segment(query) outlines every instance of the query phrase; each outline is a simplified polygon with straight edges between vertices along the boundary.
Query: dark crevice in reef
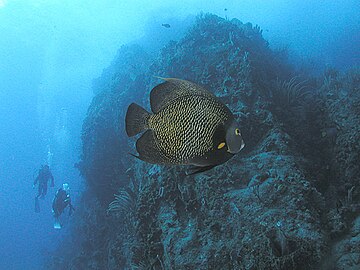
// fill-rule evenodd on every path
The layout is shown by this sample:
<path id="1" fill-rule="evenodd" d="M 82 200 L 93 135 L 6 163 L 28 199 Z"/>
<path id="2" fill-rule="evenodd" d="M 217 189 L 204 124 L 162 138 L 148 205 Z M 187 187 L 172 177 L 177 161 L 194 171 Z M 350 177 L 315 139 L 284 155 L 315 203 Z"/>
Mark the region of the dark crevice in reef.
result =
<path id="1" fill-rule="evenodd" d="M 154 59 L 138 46 L 125 46 L 120 49 L 115 60 L 94 83 L 95 96 L 83 125 L 83 155 L 78 166 L 88 185 L 74 223 L 74 237 L 59 248 L 59 255 L 49 262 L 49 268 L 56 269 L 358 269 L 360 265 L 360 188 L 359 184 L 360 176 L 360 71 L 355 69 L 343 75 L 329 68 L 320 79 L 298 74 L 288 62 L 284 51 L 272 51 L 262 36 L 261 29 L 248 23 L 244 24 L 235 19 L 230 21 L 208 14 L 199 16 L 195 24 L 179 42 L 169 42 Z M 176 77 L 194 81 L 213 91 L 238 116 L 246 146 L 240 154 L 224 164 L 204 173 L 194 176 L 185 176 L 185 168 L 151 165 L 131 158 L 127 153 L 134 151 L 134 140 L 127 138 L 124 129 L 124 118 L 128 104 L 136 102 L 148 108 L 149 92 L 160 81 L 153 76 Z M 65 249 L 72 251 L 72 257 L 67 256 Z"/>

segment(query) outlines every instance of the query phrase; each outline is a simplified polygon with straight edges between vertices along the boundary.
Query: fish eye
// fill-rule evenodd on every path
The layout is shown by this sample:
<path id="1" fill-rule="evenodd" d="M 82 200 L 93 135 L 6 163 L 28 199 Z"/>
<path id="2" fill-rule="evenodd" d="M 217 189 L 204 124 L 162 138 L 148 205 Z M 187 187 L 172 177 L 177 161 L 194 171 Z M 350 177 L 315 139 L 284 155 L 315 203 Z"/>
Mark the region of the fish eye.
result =
<path id="1" fill-rule="evenodd" d="M 238 135 L 240 135 L 240 131 L 237 127 L 235 130 L 235 134 Z"/>
<path id="2" fill-rule="evenodd" d="M 219 144 L 217 148 L 220 150 L 221 149 L 226 145 L 225 142 L 223 142 Z"/>

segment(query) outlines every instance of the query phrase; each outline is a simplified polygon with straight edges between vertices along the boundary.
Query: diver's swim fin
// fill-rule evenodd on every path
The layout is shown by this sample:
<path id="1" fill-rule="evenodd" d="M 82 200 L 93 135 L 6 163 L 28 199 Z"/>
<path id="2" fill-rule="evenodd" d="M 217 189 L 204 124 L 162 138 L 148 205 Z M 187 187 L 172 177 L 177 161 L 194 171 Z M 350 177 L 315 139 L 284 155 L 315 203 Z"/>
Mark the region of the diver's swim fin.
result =
<path id="1" fill-rule="evenodd" d="M 54 227 L 54 229 L 61 229 L 61 225 L 58 219 L 59 218 L 55 218 Z"/>
<path id="2" fill-rule="evenodd" d="M 35 197 L 35 212 L 38 213 L 40 212 L 40 207 L 38 197 Z"/>

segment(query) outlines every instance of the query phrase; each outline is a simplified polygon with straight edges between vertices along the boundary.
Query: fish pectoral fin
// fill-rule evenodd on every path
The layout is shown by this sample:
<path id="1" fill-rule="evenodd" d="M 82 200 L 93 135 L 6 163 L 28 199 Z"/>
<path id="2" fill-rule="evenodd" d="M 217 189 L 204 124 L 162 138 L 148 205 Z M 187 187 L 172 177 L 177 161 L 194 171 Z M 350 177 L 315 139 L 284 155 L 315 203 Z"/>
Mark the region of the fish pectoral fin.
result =
<path id="1" fill-rule="evenodd" d="M 217 166 L 215 165 L 210 165 L 208 166 L 202 166 L 204 167 L 198 166 L 193 166 L 191 167 L 186 171 L 186 175 L 193 175 L 207 171 Z"/>
<path id="2" fill-rule="evenodd" d="M 154 164 L 166 164 L 166 159 L 161 150 L 157 145 L 153 131 L 149 129 L 138 139 L 136 143 L 136 147 L 137 151 L 139 154 L 138 156 L 132 155 L 135 157 L 146 162 Z"/>

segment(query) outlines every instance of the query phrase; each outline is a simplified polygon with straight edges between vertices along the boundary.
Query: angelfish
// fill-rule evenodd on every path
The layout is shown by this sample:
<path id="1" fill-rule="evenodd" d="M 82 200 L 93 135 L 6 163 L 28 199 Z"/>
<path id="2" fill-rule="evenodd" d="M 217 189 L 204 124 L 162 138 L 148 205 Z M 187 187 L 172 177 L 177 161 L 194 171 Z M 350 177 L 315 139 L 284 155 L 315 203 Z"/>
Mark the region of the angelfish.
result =
<path id="1" fill-rule="evenodd" d="M 132 137 L 139 133 L 144 132 L 135 144 L 138 154 L 137 158 L 152 164 L 179 165 L 194 165 L 191 174 L 206 171 L 227 161 L 240 151 L 245 145 L 241 135 L 240 128 L 229 108 L 219 101 L 217 97 L 202 87 L 189 81 L 172 78 L 160 78 L 166 81 L 153 88 L 150 94 L 150 104 L 153 115 L 140 106 L 134 103 L 129 105 L 125 119 L 127 136 Z"/>

